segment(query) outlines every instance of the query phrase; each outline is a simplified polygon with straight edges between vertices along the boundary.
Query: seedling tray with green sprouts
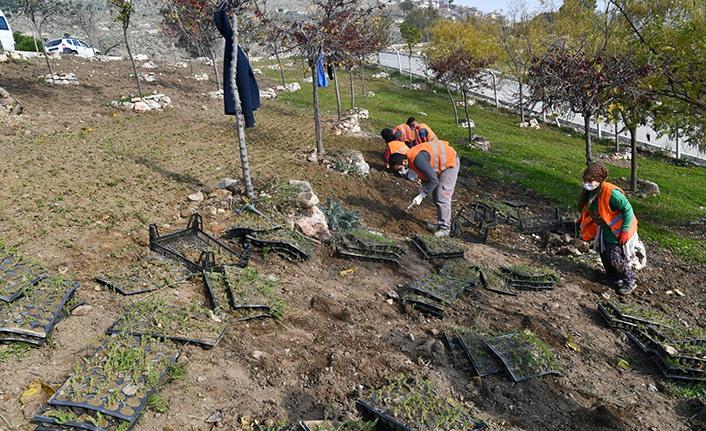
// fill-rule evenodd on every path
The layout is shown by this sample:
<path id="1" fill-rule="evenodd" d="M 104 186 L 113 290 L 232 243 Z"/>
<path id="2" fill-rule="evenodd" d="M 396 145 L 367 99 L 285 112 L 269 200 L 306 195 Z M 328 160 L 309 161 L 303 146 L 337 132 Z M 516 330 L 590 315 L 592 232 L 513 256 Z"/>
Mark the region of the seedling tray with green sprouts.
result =
<path id="1" fill-rule="evenodd" d="M 48 405 L 56 408 L 60 406 L 71 409 L 74 413 L 89 414 L 96 419 L 107 416 L 129 422 L 135 422 L 142 412 L 149 398 L 164 381 L 167 373 L 178 356 L 178 352 L 172 344 L 148 337 L 115 336 L 110 338 L 89 358 L 84 362 L 49 400 Z"/>
<path id="2" fill-rule="evenodd" d="M 500 372 L 504 366 L 501 360 L 482 338 L 465 330 L 458 329 L 456 333 L 459 340 L 464 351 L 468 356 L 478 376 L 484 376 Z"/>
<path id="3" fill-rule="evenodd" d="M 9 341 L 24 341 L 36 345 L 41 345 L 67 311 L 65 307 L 73 297 L 76 290 L 80 283 L 72 281 L 53 278 L 51 279 L 43 279 L 38 283 L 25 290 L 24 295 L 9 303 L 1 303 L 0 308 L 0 338 Z"/>
<path id="4" fill-rule="evenodd" d="M 98 431 L 132 430 L 137 425 L 139 421 L 130 422 L 116 417 L 81 408 L 62 406 L 53 406 L 47 403 L 33 418 L 32 420 L 39 423 L 35 431 L 79 431 L 83 430 Z"/>
<path id="5" fill-rule="evenodd" d="M 408 290 L 401 297 L 403 304 L 410 304 L 413 308 L 441 317 L 446 317 L 446 305 L 441 300 L 420 294 L 412 290 Z"/>
<path id="6" fill-rule="evenodd" d="M 539 338 L 529 331 L 526 330 L 521 332 L 485 339 L 486 344 L 494 351 L 503 362 L 515 381 L 521 381 L 548 374 L 564 375 L 559 371 L 555 370 L 554 355 Z"/>
<path id="7" fill-rule="evenodd" d="M 293 230 L 281 228 L 255 234 L 253 235 L 246 235 L 246 240 L 252 243 L 254 247 L 264 251 L 271 250 L 283 255 L 283 257 L 303 260 L 311 258 L 313 249 L 311 241 L 305 236 Z"/>
<path id="8" fill-rule="evenodd" d="M 466 371 L 470 370 L 473 366 L 471 361 L 467 354 L 463 351 L 463 347 L 459 338 L 455 330 L 445 331 L 444 333 L 447 343 L 456 363 L 458 364 L 457 368 L 461 371 Z"/>
<path id="9" fill-rule="evenodd" d="M 385 427 L 398 431 L 449 430 L 478 431 L 485 429 L 485 424 L 474 419 L 468 410 L 463 408 L 459 402 L 439 395 L 431 388 L 431 384 L 427 379 L 403 377 L 396 380 L 392 380 L 386 385 L 379 389 L 370 391 L 365 398 L 355 401 L 358 407 L 377 417 Z"/>
<path id="10" fill-rule="evenodd" d="M 498 267 L 503 274 L 503 275 L 514 288 L 524 290 L 544 290 L 553 289 L 556 283 L 559 279 L 556 274 L 548 271 L 537 271 L 533 273 L 533 269 L 526 269 L 520 270 L 503 266 Z"/>
<path id="11" fill-rule="evenodd" d="M 383 236 L 360 229 L 343 234 L 336 235 L 334 239 L 337 253 L 342 256 L 375 261 L 386 263 L 399 263 L 398 259 L 406 252 L 395 242 L 387 239 Z"/>
<path id="12" fill-rule="evenodd" d="M 518 225 L 519 232 L 525 234 L 547 232 L 557 232 L 562 226 L 562 219 L 559 214 L 559 209 L 556 208 L 554 216 L 542 216 L 524 217 L 521 212 L 518 211 L 519 216 Z"/>
<path id="13" fill-rule="evenodd" d="M 178 262 L 194 273 L 199 273 L 205 268 L 202 259 L 203 253 L 208 251 L 213 252 L 215 259 L 215 266 L 228 265 L 246 266 L 249 260 L 251 249 L 245 246 L 242 253 L 238 253 L 207 233 L 203 231 L 203 222 L 200 214 L 196 213 L 190 216 L 186 229 L 163 235 L 160 234 L 155 224 L 149 224 L 150 249 L 155 252 Z"/>
<path id="14" fill-rule="evenodd" d="M 464 280 L 451 277 L 445 275 L 430 273 L 422 278 L 407 285 L 407 288 L 429 297 L 433 298 L 448 304 L 452 304 L 461 292 L 470 284 Z"/>
<path id="15" fill-rule="evenodd" d="M 277 295 L 274 291 L 277 282 L 269 279 L 252 268 L 223 267 L 222 269 L 206 272 L 206 279 L 209 291 L 218 307 L 224 309 L 228 307 L 238 311 L 242 310 L 253 312 L 251 317 L 280 317 L 286 306 L 283 298 Z M 219 305 L 223 303 L 228 305 Z"/>
<path id="16" fill-rule="evenodd" d="M 465 289 L 470 289 L 476 286 L 480 280 L 480 274 L 478 266 L 467 264 L 463 259 L 454 259 L 452 260 L 446 260 L 439 270 L 439 274 L 452 277 L 457 279 L 464 280 L 467 284 Z"/>
<path id="17" fill-rule="evenodd" d="M 503 277 L 502 274 L 494 270 L 486 268 L 480 268 L 480 278 L 483 285 L 487 290 L 493 291 L 499 293 L 513 295 L 517 296 L 519 293 L 509 282 L 507 278 Z"/>
<path id="18" fill-rule="evenodd" d="M 463 257 L 466 250 L 464 246 L 453 239 L 449 237 L 436 237 L 432 234 L 414 234 L 411 239 L 413 243 L 422 253 L 427 259 L 446 258 L 452 258 Z"/>
<path id="19" fill-rule="evenodd" d="M 193 343 L 208 349 L 214 347 L 222 337 L 229 324 L 229 320 L 218 317 L 211 310 L 203 308 L 195 300 L 183 307 L 168 305 L 166 299 L 158 297 L 140 301 L 134 301 L 127 310 L 108 330 L 108 334 L 130 334 L 136 336 L 148 336 L 180 342 Z"/>
<path id="20" fill-rule="evenodd" d="M 162 288 L 166 286 L 171 286 L 189 277 L 192 273 L 185 267 L 179 264 L 175 261 L 164 256 L 152 256 L 130 266 L 121 266 L 110 272 L 104 276 L 99 276 L 95 278 L 96 281 L 125 295 L 130 295 L 148 292 Z"/>
<path id="21" fill-rule="evenodd" d="M 0 300 L 10 302 L 17 298 L 22 292 L 26 288 L 38 282 L 42 276 L 46 274 L 47 270 L 38 264 L 31 262 L 20 255 L 13 254 L 8 251 L 0 249 Z"/>
<path id="22" fill-rule="evenodd" d="M 603 304 L 605 309 L 613 316 L 617 319 L 639 325 L 662 327 L 663 326 L 673 329 L 673 322 L 666 316 L 662 313 L 643 307 L 621 302 L 613 302 L 606 299 Z"/>

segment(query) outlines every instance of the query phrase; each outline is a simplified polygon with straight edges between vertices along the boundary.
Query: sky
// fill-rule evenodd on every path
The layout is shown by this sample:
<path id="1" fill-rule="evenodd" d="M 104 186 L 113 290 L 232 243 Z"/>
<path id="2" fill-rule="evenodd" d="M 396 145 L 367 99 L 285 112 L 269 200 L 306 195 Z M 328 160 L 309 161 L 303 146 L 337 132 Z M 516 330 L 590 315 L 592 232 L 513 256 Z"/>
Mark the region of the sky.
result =
<path id="1" fill-rule="evenodd" d="M 452 4 L 476 7 L 486 14 L 495 11 L 500 12 L 501 9 L 506 12 L 508 11 L 508 3 L 511 2 L 517 3 L 517 0 L 454 0 Z M 533 12 L 540 7 L 540 0 L 524 0 L 528 11 Z"/>

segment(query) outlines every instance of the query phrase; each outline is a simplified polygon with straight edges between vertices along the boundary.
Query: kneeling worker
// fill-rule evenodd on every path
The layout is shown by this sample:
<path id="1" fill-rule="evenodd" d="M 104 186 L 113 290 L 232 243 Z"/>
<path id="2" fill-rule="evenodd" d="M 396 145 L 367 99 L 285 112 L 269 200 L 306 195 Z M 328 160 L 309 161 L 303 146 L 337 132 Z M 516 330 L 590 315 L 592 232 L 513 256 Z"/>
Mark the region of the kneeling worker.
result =
<path id="1" fill-rule="evenodd" d="M 413 171 L 408 171 L 402 175 L 400 172 L 394 171 L 390 168 L 389 161 L 390 155 L 398 153 L 404 154 L 410 149 L 403 141 L 397 140 L 392 130 L 388 128 L 386 128 L 381 131 L 381 135 L 387 144 L 382 158 L 385 165 L 385 172 L 394 172 L 406 179 L 413 181 L 418 177 Z"/>
<path id="2" fill-rule="evenodd" d="M 389 164 L 392 169 L 402 174 L 411 168 L 422 180 L 423 189 L 412 201 L 408 206 L 420 205 L 425 196 L 432 195 L 437 209 L 437 224 L 438 230 L 434 236 L 448 236 L 450 232 L 451 218 L 451 202 L 456 183 L 460 165 L 459 159 L 455 151 L 447 142 L 436 139 L 429 142 L 422 143 L 411 148 L 404 154 L 400 153 L 392 154 L 389 159 Z"/>

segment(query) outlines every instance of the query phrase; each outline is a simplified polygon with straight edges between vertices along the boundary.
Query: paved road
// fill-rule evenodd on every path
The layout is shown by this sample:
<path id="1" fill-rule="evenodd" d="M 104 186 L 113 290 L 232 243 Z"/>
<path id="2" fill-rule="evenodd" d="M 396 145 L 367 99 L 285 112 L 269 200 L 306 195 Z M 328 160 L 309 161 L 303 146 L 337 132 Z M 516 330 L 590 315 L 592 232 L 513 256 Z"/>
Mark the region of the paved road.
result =
<path id="1" fill-rule="evenodd" d="M 678 144 L 665 136 L 659 137 L 650 126 L 638 127 L 637 134 L 638 145 L 653 149 L 664 149 L 675 155 Z M 409 55 L 401 51 L 384 51 L 379 54 L 378 60 L 381 66 L 401 71 L 405 74 L 409 73 L 410 62 Z M 516 81 L 509 79 L 499 81 L 497 88 L 497 94 L 498 104 L 512 109 L 517 102 L 519 90 Z M 680 151 L 680 157 L 688 158 L 702 164 L 706 164 L 706 154 L 695 148 L 687 146 L 682 141 Z M 474 96 L 486 100 L 491 103 L 495 103 L 496 99 L 495 92 L 492 87 L 492 77 L 487 80 L 488 88 L 480 86 L 473 91 Z M 577 128 L 583 132 L 584 121 L 582 116 L 577 114 L 567 114 L 557 118 L 560 124 Z M 600 134 L 600 136 L 614 138 L 614 125 L 602 125 L 601 130 L 597 128 L 596 122 L 592 120 L 592 130 L 594 134 Z M 411 60 L 412 64 L 412 74 L 416 76 L 425 76 L 426 68 L 419 56 L 413 56 Z M 629 136 L 627 132 L 619 133 L 619 139 L 623 145 L 629 144 Z M 534 116 L 541 120 L 541 107 L 535 107 Z M 556 121 L 554 118 L 546 121 Z"/>

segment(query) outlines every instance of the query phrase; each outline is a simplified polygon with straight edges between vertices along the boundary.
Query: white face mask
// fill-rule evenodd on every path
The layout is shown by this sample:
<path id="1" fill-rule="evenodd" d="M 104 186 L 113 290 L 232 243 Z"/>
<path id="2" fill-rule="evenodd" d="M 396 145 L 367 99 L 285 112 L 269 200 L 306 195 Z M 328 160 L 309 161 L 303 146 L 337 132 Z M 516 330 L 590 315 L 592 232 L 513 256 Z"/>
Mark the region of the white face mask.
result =
<path id="1" fill-rule="evenodd" d="M 406 167 L 403 168 L 397 171 L 401 175 L 406 175 L 408 172 L 410 170 Z"/>
<path id="2" fill-rule="evenodd" d="M 598 187 L 599 183 L 594 181 L 595 182 L 585 183 L 583 184 L 583 188 L 588 191 L 592 191 L 596 189 Z"/>

